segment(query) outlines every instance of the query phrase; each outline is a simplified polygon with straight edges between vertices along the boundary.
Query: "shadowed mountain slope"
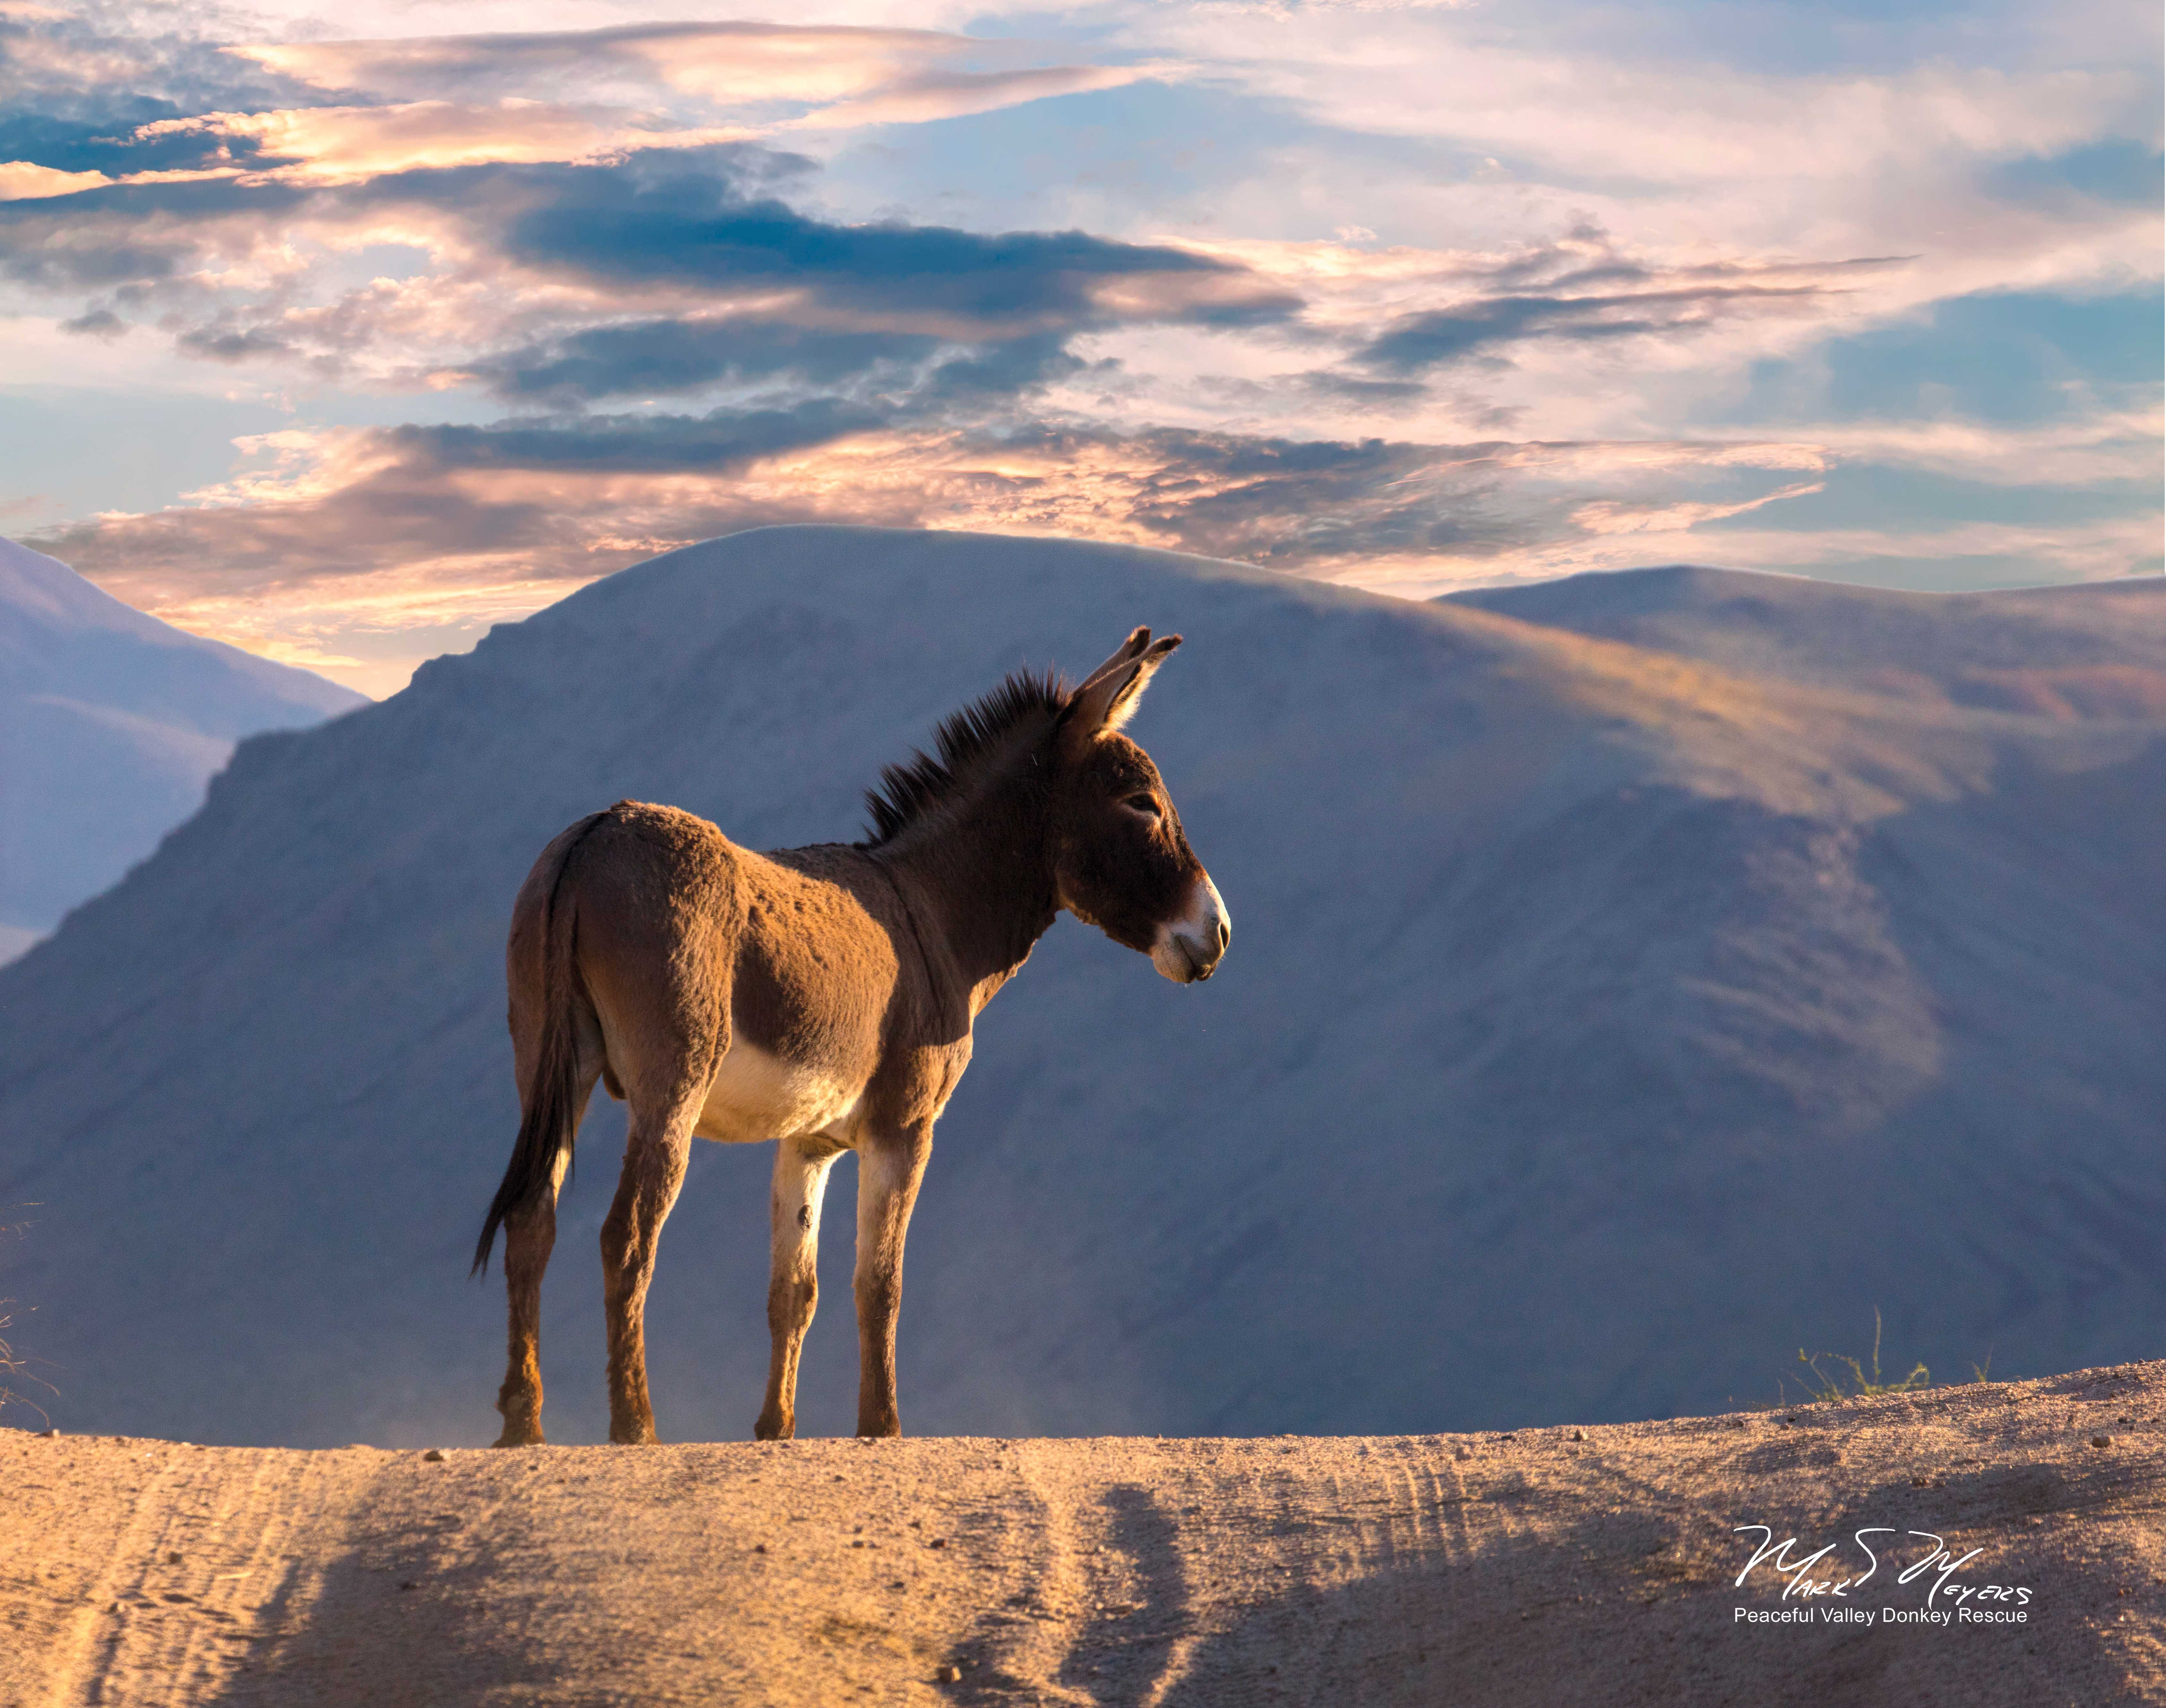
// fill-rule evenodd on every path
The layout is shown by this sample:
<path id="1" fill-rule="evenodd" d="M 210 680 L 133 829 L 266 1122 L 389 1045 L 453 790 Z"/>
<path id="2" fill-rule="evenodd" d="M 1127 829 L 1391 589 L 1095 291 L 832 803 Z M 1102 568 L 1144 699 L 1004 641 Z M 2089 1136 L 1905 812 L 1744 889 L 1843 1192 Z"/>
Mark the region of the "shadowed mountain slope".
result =
<path id="1" fill-rule="evenodd" d="M 1880 1306 L 1890 1355 L 2017 1375 L 2155 1352 L 2165 1314 L 2162 904 L 2148 865 L 2166 833 L 2166 721 L 2143 712 L 2163 618 L 2158 599 L 2105 588 L 2053 597 L 2117 602 L 2086 665 L 2127 672 L 2134 698 L 2005 709 L 1815 668 L 1739 669 L 1681 602 L 1667 650 L 1454 602 L 1413 605 L 1164 553 L 1000 537 L 803 527 L 761 531 L 669 553 L 423 669 L 408 691 L 318 730 L 246 741 L 198 815 L 129 879 L 0 976 L 0 1202 L 40 1205 L 2 1291 L 22 1302 L 64 1428 L 299 1444 L 488 1440 L 500 1363 L 501 1286 L 468 1284 L 464 1261 L 515 1127 L 500 960 L 511 895 L 542 843 L 573 817 L 624 796 L 676 802 L 756 848 L 857 835 L 859 791 L 947 712 L 1023 663 L 1087 667 L 1138 621 L 1188 636 L 1137 721 L 1234 918 L 1233 952 L 1208 986 L 1177 989 L 1093 932 L 1064 920 L 980 1021 L 975 1062 L 948 1112 L 912 1233 L 901 1352 L 906 1428 L 1001 1434 L 1425 1430 L 1666 1414 L 1772 1394 L 1799 1345 L 1863 1350 Z M 745 1434 L 765 1357 L 766 1147 L 702 1146 L 664 1240 L 648 1321 L 658 1421 L 667 1440 Z M 597 1229 L 613 1183 L 621 1111 L 601 1103 L 584 1134 L 544 1304 L 552 1438 L 602 1431 Z M 800 1427 L 840 1430 L 853 1415 L 848 1187 L 838 1182 L 822 1258 L 827 1302 L 808 1343 Z M 2010 622 L 2062 634 L 2041 595 L 1904 603 L 1942 616 L 1923 676 L 2005 667 Z M 1785 581 L 1805 653 L 1888 595 Z M 1577 584 L 1588 598 L 1660 599 L 1652 572 Z"/>
<path id="2" fill-rule="evenodd" d="M 0 538 L 0 960 L 50 929 L 68 907 L 108 887 L 201 803 L 207 779 L 225 764 L 237 738 L 267 729 L 303 727 L 367 703 L 364 697 L 320 677 L 177 630 L 106 595 L 57 561 Z"/>

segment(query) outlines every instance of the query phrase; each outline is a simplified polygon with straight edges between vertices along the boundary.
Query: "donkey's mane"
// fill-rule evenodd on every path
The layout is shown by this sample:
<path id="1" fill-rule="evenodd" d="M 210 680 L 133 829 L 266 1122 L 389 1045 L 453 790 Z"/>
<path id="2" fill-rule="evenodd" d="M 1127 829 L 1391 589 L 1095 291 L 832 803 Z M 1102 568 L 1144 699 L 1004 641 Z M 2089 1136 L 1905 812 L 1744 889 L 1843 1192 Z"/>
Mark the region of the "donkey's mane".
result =
<path id="1" fill-rule="evenodd" d="M 884 767 L 879 785 L 864 796 L 873 820 L 873 835 L 858 847 L 872 848 L 885 844 L 938 806 L 959 799 L 1019 734 L 1049 732 L 1072 696 L 1070 685 L 1050 669 L 1043 673 L 1012 672 L 996 688 L 943 721 L 935 732 L 935 754 L 915 749 L 907 763 Z"/>

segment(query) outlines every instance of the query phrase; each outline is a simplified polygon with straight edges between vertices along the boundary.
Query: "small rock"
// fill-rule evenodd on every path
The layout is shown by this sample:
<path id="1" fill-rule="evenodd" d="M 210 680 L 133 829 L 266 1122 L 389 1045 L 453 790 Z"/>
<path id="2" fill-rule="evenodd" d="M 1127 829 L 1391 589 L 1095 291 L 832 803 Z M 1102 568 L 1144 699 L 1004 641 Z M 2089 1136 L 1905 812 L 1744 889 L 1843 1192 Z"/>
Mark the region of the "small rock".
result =
<path id="1" fill-rule="evenodd" d="M 947 1539 L 943 1537 L 937 1537 L 931 1540 L 929 1547 L 935 1549 L 944 1548 L 947 1545 Z"/>
<path id="2" fill-rule="evenodd" d="M 427 1462 L 444 1462 L 446 1456 L 441 1449 L 432 1448 L 426 1451 L 422 1456 L 424 1461 Z"/>
<path id="3" fill-rule="evenodd" d="M 764 1554 L 768 1552 L 767 1546 L 763 1542 L 755 1544 L 753 1550 L 755 1553 Z"/>
<path id="4" fill-rule="evenodd" d="M 2113 1444 L 2111 1436 L 2101 1433 L 2094 1435 L 2089 1439 L 2089 1445 L 2095 1448 L 2108 1448 Z"/>
<path id="5" fill-rule="evenodd" d="M 1572 1433 L 1570 1439 L 1575 1442 L 1582 1442 L 1587 1439 L 1584 1430 L 1580 1429 L 1575 1429 Z"/>
<path id="6" fill-rule="evenodd" d="M 45 1429 L 40 1432 L 42 1438 L 48 1439 L 57 1439 L 61 1432 L 55 1427 Z"/>
<path id="7" fill-rule="evenodd" d="M 944 1683 L 956 1683 L 960 1681 L 962 1675 L 959 1667 L 951 1664 L 940 1668 L 936 1674 L 936 1681 Z"/>
<path id="8" fill-rule="evenodd" d="M 398 1589 L 402 1591 L 410 1591 L 417 1589 L 420 1586 L 417 1581 L 412 1580 L 407 1580 L 399 1583 Z"/>
<path id="9" fill-rule="evenodd" d="M 179 1565 L 183 1563 L 184 1555 L 177 1550 L 168 1550 L 166 1557 L 166 1563 L 169 1565 Z"/>

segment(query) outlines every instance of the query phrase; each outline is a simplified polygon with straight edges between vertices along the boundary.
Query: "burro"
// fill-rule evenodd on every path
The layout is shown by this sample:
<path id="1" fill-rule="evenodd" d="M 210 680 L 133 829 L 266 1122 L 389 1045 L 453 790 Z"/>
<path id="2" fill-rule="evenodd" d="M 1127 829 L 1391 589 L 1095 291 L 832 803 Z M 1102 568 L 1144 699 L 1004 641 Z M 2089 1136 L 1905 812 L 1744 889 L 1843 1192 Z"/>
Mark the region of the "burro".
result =
<path id="1" fill-rule="evenodd" d="M 572 824 L 545 849 L 516 898 L 508 948 L 509 1016 L 523 1115 L 512 1155 L 476 1248 L 476 1273 L 505 1230 L 510 1365 L 498 1399 L 504 1446 L 542 1442 L 538 1303 L 576 1132 L 596 1081 L 629 1105 L 629 1137 L 617 1191 L 601 1230 L 612 1442 L 654 1441 L 642 1316 L 660 1231 L 684 1182 L 692 1139 L 778 1143 L 771 1198 L 770 1372 L 754 1432 L 763 1440 L 792 1437 L 800 1349 L 816 1304 L 816 1243 L 824 1187 L 835 1159 L 847 1149 L 859 1157 L 854 1290 L 861 1356 L 858 1435 L 899 1436 L 895 1346 L 906 1234 L 939 1118 L 970 1059 L 974 1020 L 1064 909 L 1150 959 L 1162 976 L 1185 985 L 1210 978 L 1230 943 L 1229 917 L 1151 758 L 1121 731 L 1179 638 L 1141 628 L 1076 686 L 1050 675 L 1017 674 L 939 727 L 936 752 L 884 772 L 866 841 L 756 853 L 735 846 L 712 823 L 669 806 L 623 801 Z"/>

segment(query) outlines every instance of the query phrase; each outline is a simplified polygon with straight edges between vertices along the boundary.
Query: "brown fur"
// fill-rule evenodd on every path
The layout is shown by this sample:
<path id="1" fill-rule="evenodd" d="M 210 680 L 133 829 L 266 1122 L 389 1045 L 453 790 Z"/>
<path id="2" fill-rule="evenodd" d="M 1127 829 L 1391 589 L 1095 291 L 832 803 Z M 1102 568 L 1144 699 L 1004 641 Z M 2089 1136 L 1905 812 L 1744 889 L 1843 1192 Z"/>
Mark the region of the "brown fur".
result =
<path id="1" fill-rule="evenodd" d="M 938 1120 L 970 1058 L 972 1022 L 1065 906 L 1186 982 L 1209 977 L 1229 939 L 1222 908 L 1148 755 L 1117 731 L 1178 636 L 1156 642 L 1142 629 L 1079 687 L 1018 677 L 942 727 L 938 755 L 890 769 L 872 802 L 875 840 L 756 854 L 732 844 L 714 825 L 671 807 L 623 801 L 570 828 L 546 849 L 517 896 L 507 954 L 510 1013 L 523 1120 L 476 1252 L 477 1272 L 504 1228 L 510 1344 L 499 1446 L 540 1442 L 539 1290 L 554 1240 L 555 1205 L 578 1123 L 598 1077 L 631 1107 L 625 1166 L 602 1233 L 612 1441 L 654 1441 L 643 1349 L 643 1309 L 661 1228 L 681 1187 L 692 1138 L 779 1140 L 772 1198 L 771 1367 L 758 1436 L 791 1436 L 799 1352 L 816 1305 L 819 1200 L 835 1155 L 859 1154 L 856 1293 L 861 1355 L 858 1434 L 899 1435 L 894 1346 L 905 1236 Z"/>

